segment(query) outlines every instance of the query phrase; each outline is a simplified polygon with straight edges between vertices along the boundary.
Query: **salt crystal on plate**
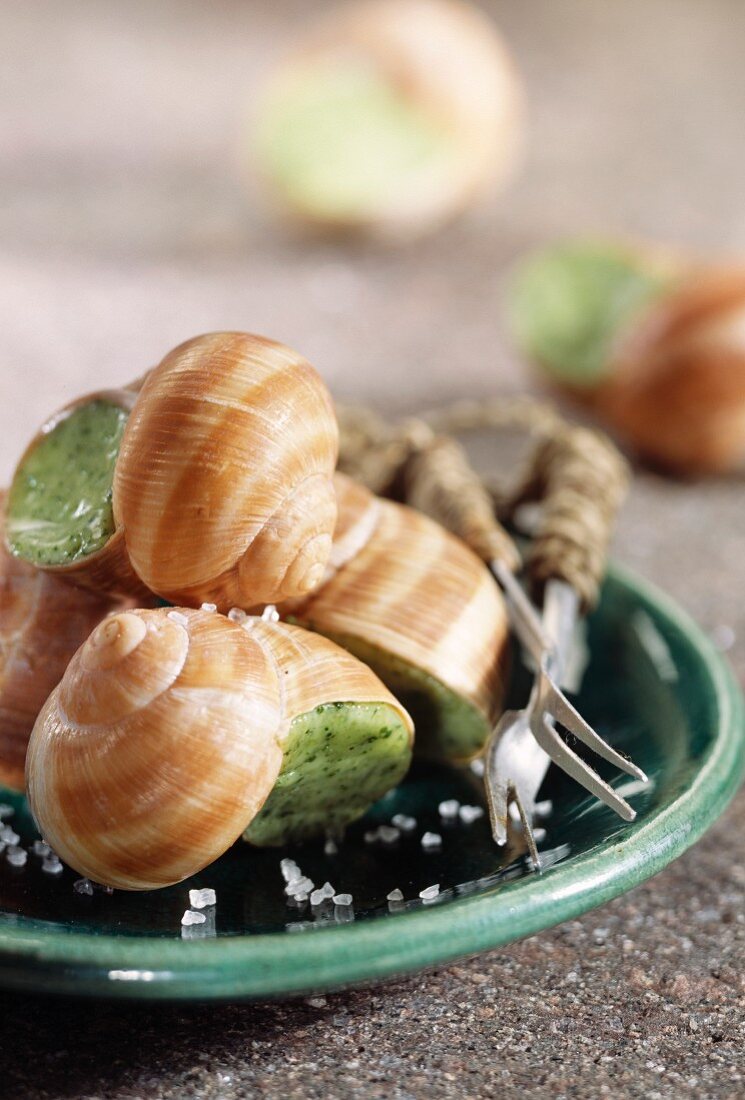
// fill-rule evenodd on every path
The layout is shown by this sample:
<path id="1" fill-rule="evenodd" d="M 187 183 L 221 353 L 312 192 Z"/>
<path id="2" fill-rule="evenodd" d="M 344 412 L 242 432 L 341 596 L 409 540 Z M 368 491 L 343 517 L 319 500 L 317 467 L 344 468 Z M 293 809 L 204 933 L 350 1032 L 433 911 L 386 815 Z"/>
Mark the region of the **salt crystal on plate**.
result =
<path id="1" fill-rule="evenodd" d="M 213 603 L 204 603 L 200 606 L 202 611 L 209 612 L 213 613 L 217 611 L 217 605 Z"/>
<path id="2" fill-rule="evenodd" d="M 52 854 L 44 858 L 42 864 L 42 872 L 52 875 L 56 875 L 61 874 L 63 870 L 63 866 L 59 859 L 56 855 Z"/>
<path id="3" fill-rule="evenodd" d="M 7 819 L 13 816 L 15 812 L 13 807 L 11 805 L 4 803 L 0 803 L 0 821 Z"/>
<path id="4" fill-rule="evenodd" d="M 327 896 L 321 889 L 316 889 L 310 895 L 310 903 L 312 907 L 316 907 L 322 905 Z"/>
<path id="5" fill-rule="evenodd" d="M 338 846 L 336 842 L 333 838 L 329 838 L 325 841 L 324 848 L 324 854 L 328 856 L 332 856 L 338 854 Z"/>
<path id="6" fill-rule="evenodd" d="M 387 900 L 390 902 L 396 902 L 403 901 L 403 892 L 398 888 L 396 888 L 387 895 Z"/>
<path id="7" fill-rule="evenodd" d="M 236 607 L 234 607 L 229 610 L 227 617 L 233 622 L 242 625 L 247 621 L 248 617 L 245 611 Z"/>
<path id="8" fill-rule="evenodd" d="M 167 618 L 170 620 L 184 627 L 188 627 L 189 621 L 187 617 L 182 613 L 176 610 L 168 611 Z"/>
<path id="9" fill-rule="evenodd" d="M 202 909 L 216 905 L 217 899 L 215 890 L 210 888 L 205 888 L 201 889 L 191 889 L 189 892 L 189 902 L 192 909 Z"/>
<path id="10" fill-rule="evenodd" d="M 301 878 L 293 880 L 286 885 L 285 892 L 288 895 L 296 895 L 304 893 L 310 893 L 314 888 L 314 882 L 305 876 L 302 876 Z"/>
<path id="11" fill-rule="evenodd" d="M 379 838 L 379 829 L 365 831 L 363 839 L 366 844 L 373 844 L 377 842 Z"/>
<path id="12" fill-rule="evenodd" d="M 392 825 L 380 825 L 377 831 L 379 839 L 385 844 L 394 844 L 400 837 L 400 830 L 396 827 Z"/>
<path id="13" fill-rule="evenodd" d="M 24 849 L 14 845 L 9 847 L 6 854 L 7 861 L 11 866 L 18 867 L 23 867 L 27 861 L 27 853 Z"/>
<path id="14" fill-rule="evenodd" d="M 460 819 L 464 824 L 469 825 L 484 816 L 484 809 L 480 806 L 468 805 L 464 805 L 460 807 L 459 813 Z"/>
<path id="15" fill-rule="evenodd" d="M 187 927 L 189 926 L 202 924 L 206 922 L 206 917 L 203 913 L 194 911 L 190 909 L 185 911 L 181 919 L 181 925 Z"/>
<path id="16" fill-rule="evenodd" d="M 342 893 L 334 895 L 333 900 L 334 904 L 338 906 L 351 906 L 353 901 L 353 896 L 348 893 Z"/>
<path id="17" fill-rule="evenodd" d="M 445 820 L 452 820 L 457 818 L 460 807 L 460 803 L 455 799 L 450 799 L 440 802 L 438 807 L 438 811 L 441 818 Z"/>
<path id="18" fill-rule="evenodd" d="M 9 845 L 17 845 L 20 839 L 19 835 L 9 826 L 0 827 L 0 840 Z"/>
<path id="19" fill-rule="evenodd" d="M 81 895 L 93 896 L 94 892 L 94 887 L 92 882 L 85 878 L 83 878 L 76 881 L 73 886 L 75 892 Z"/>
<path id="20" fill-rule="evenodd" d="M 321 892 L 325 898 L 331 898 L 335 895 L 335 890 L 333 886 L 327 880 L 321 889 Z"/>
<path id="21" fill-rule="evenodd" d="M 439 834 L 432 832 L 425 832 L 421 839 L 421 845 L 424 850 L 433 850 L 442 847 L 442 838 Z"/>
<path id="22" fill-rule="evenodd" d="M 485 765 L 482 758 L 476 758 L 471 762 L 470 767 L 471 771 L 478 777 L 483 777 L 485 770 Z"/>
<path id="23" fill-rule="evenodd" d="M 45 841 L 37 839 L 33 843 L 31 849 L 32 854 L 38 857 L 42 858 L 51 854 L 52 854 L 52 849 Z"/>
<path id="24" fill-rule="evenodd" d="M 438 896 L 440 892 L 440 888 L 439 884 L 434 884 L 420 891 L 419 896 L 422 900 L 432 900 Z"/>
<path id="25" fill-rule="evenodd" d="M 302 877 L 302 873 L 297 863 L 290 859 L 281 859 L 280 865 L 280 869 L 284 879 L 288 883 L 298 880 Z"/>
<path id="26" fill-rule="evenodd" d="M 415 830 L 417 826 L 417 820 L 412 816 L 404 814 L 397 814 L 392 817 L 392 825 L 394 826 L 403 832 L 411 832 Z"/>

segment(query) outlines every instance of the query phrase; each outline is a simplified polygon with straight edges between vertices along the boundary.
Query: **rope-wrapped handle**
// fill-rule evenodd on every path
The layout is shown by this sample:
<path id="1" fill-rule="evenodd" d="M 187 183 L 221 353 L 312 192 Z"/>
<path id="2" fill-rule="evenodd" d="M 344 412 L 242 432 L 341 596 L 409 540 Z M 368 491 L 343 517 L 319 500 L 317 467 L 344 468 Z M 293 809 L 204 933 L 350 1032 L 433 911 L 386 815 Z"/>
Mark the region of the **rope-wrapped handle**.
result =
<path id="1" fill-rule="evenodd" d="M 513 573 L 520 568 L 520 556 L 515 543 L 496 518 L 492 501 L 480 478 L 473 469 L 462 447 L 451 437 L 437 436 L 411 454 L 404 471 L 407 503 L 429 515 L 462 539 L 486 562 L 499 561 Z"/>
<path id="2" fill-rule="evenodd" d="M 544 440 L 536 449 L 521 500 L 540 500 L 542 506 L 540 519 L 526 556 L 526 565 L 533 584 L 540 590 L 553 578 L 564 580 L 578 592 L 585 613 L 595 605 L 604 573 L 609 543 L 618 510 L 626 494 L 629 481 L 629 470 L 626 462 L 613 444 L 604 436 L 587 428 L 566 426 Z"/>

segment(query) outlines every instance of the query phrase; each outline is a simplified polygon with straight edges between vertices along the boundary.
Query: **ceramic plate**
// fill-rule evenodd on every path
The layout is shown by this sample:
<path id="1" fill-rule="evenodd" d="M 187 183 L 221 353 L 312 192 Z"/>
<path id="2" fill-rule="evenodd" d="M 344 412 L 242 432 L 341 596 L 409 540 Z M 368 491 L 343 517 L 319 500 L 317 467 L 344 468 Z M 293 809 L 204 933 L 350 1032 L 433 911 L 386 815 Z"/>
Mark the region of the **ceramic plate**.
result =
<path id="1" fill-rule="evenodd" d="M 35 855 L 19 870 L 0 857 L 0 985 L 23 990 L 138 999 L 205 999 L 272 996 L 320 990 L 381 979 L 495 947 L 571 918 L 633 887 L 662 868 L 695 841 L 723 810 L 741 779 L 745 762 L 743 701 L 728 669 L 696 626 L 665 597 L 626 572 L 612 570 L 590 627 L 591 662 L 580 697 L 580 709 L 604 736 L 631 756 L 650 776 L 648 787 L 615 774 L 613 781 L 639 813 L 629 826 L 552 768 L 543 790 L 555 805 L 540 846 L 546 870 L 532 874 L 517 832 L 505 851 L 491 843 L 487 819 L 443 825 L 437 805 L 448 797 L 472 806 L 481 802 L 479 782 L 470 770 L 418 769 L 349 833 L 337 855 L 325 855 L 321 845 L 288 851 L 254 851 L 240 844 L 191 882 L 156 893 L 80 896 L 73 888 L 77 876 L 67 869 L 57 878 L 43 873 Z M 279 864 L 282 855 L 292 855 L 312 879 L 353 895 L 353 909 L 300 910 L 287 907 Z M 219 903 L 203 926 L 181 931 L 190 886 L 213 886 Z M 392 845 L 366 843 L 363 835 L 398 812 L 416 817 L 417 828 Z M 20 799 L 12 823 L 27 844 L 36 836 Z M 442 835 L 441 850 L 424 851 L 419 840 L 426 829 Z M 516 676 L 512 702 L 521 701 L 527 687 L 524 674 Z M 420 901 L 419 892 L 436 883 L 441 889 L 436 901 Z M 392 910 L 385 898 L 398 887 L 406 899 Z"/>

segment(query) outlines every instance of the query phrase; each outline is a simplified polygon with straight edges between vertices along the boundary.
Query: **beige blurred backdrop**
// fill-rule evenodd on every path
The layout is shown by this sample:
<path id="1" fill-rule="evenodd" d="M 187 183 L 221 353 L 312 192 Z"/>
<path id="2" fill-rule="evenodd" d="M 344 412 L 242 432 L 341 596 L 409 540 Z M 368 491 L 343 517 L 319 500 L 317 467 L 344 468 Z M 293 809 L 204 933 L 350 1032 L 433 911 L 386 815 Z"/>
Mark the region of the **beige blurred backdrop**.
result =
<path id="1" fill-rule="evenodd" d="M 560 233 L 607 228 L 667 238 L 688 245 L 745 251 L 744 148 L 745 106 L 745 5 L 737 0 L 538 0 L 484 3 L 503 29 L 527 81 L 531 111 L 528 162 L 508 193 L 436 237 L 399 251 L 300 241 L 271 219 L 244 178 L 253 91 L 263 68 L 311 12 L 330 5 L 304 0 L 129 0 L 4 0 L 0 8 L 0 478 L 7 481 L 19 448 L 43 416 L 79 391 L 129 379 L 159 359 L 170 347 L 196 332 L 225 327 L 256 330 L 295 345 L 317 365 L 336 392 L 403 408 L 523 386 L 527 380 L 504 335 L 500 312 L 505 269 L 523 247 Z"/>

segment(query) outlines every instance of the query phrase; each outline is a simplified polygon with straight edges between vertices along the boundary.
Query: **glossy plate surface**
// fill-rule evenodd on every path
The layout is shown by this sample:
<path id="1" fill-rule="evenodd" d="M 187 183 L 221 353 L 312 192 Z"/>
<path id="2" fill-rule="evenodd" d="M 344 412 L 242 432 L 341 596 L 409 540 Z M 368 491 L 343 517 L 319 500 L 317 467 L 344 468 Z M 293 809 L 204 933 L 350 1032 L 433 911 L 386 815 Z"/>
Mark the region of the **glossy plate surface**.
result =
<path id="1" fill-rule="evenodd" d="M 665 597 L 626 572 L 612 570 L 590 627 L 591 662 L 579 699 L 580 709 L 605 737 L 630 755 L 651 777 L 647 788 L 620 775 L 613 780 L 639 812 L 636 822 L 628 826 L 552 768 L 543 790 L 555 807 L 541 845 L 547 869 L 531 874 L 517 833 L 504 852 L 492 846 L 486 816 L 470 824 L 443 825 L 436 807 L 448 797 L 473 806 L 481 801 L 479 782 L 470 770 L 420 769 L 351 831 L 336 856 L 324 856 L 322 844 L 292 851 L 254 851 L 241 844 L 191 882 L 158 893 L 81 896 L 72 889 L 77 876 L 67 869 L 57 878 L 44 874 L 33 854 L 24 869 L 13 869 L 0 855 L 0 985 L 19 989 L 139 999 L 198 999 L 278 996 L 373 981 L 498 946 L 580 914 L 652 876 L 694 842 L 722 811 L 740 782 L 745 766 L 745 721 L 741 695 L 727 667 L 695 625 Z M 337 891 L 354 895 L 354 911 L 329 908 L 317 914 L 287 907 L 278 862 L 283 855 L 292 855 L 319 886 L 329 879 Z M 219 902 L 206 925 L 182 933 L 180 919 L 188 903 L 188 886 L 214 886 Z M 398 813 L 416 816 L 417 829 L 392 846 L 364 843 L 364 832 Z M 20 799 L 12 823 L 28 844 L 36 836 Z M 426 829 L 442 834 L 440 851 L 423 852 L 419 839 Z M 442 892 L 434 902 L 419 901 L 419 891 L 437 882 Z M 398 886 L 406 901 L 390 913 L 386 895 Z M 521 702 L 526 691 L 525 675 L 517 675 L 511 703 Z"/>

